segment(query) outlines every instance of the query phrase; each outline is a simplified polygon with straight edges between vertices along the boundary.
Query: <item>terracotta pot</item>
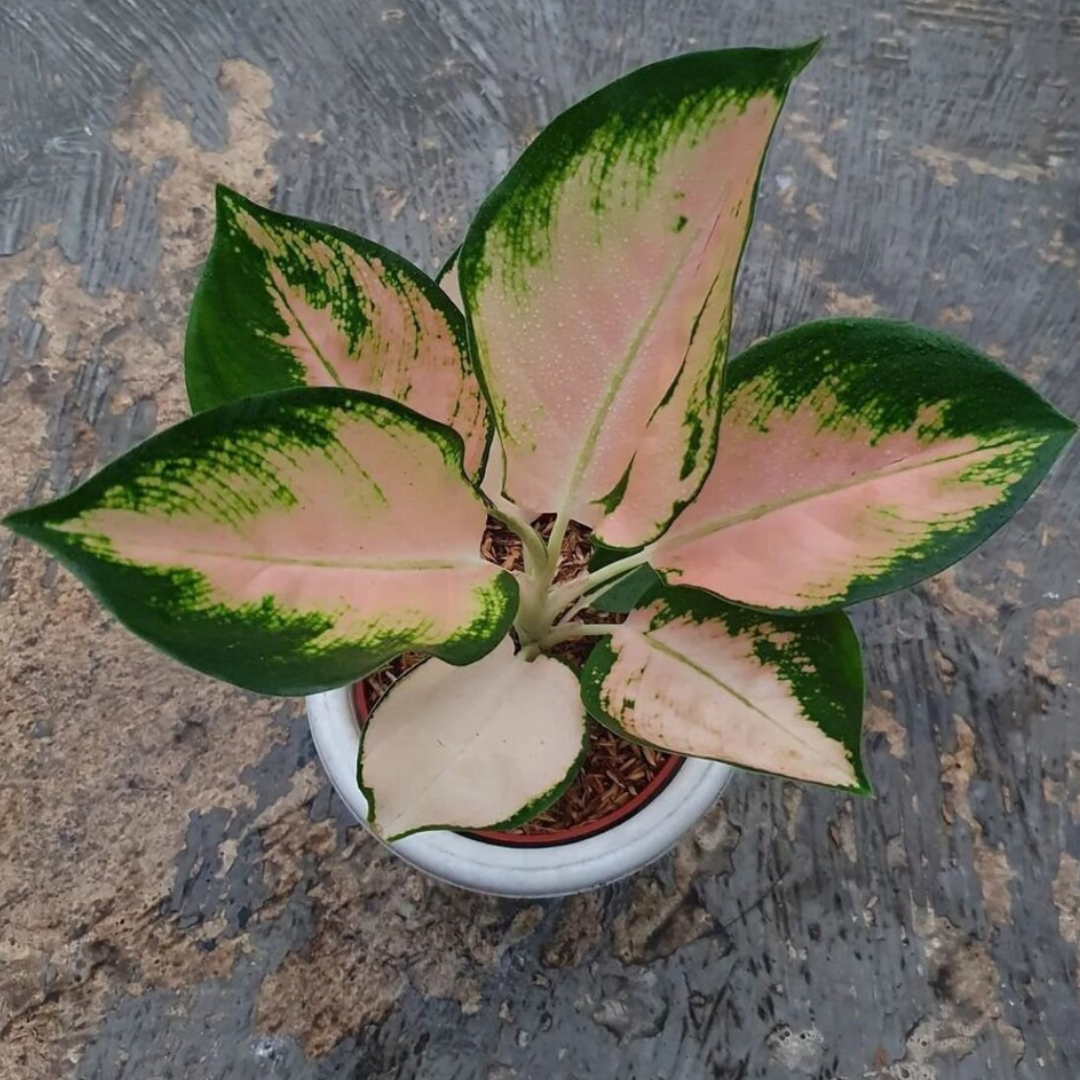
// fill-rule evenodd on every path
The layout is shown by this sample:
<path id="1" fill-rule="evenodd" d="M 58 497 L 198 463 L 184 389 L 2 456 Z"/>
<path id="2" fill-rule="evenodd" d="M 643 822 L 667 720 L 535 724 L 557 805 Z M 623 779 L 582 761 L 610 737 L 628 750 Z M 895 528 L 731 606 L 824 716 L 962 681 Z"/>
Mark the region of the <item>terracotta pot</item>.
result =
<path id="1" fill-rule="evenodd" d="M 419 833 L 387 845 L 401 858 L 435 878 L 478 892 L 515 897 L 540 898 L 580 892 L 627 877 L 666 853 L 716 801 L 734 772 L 729 766 L 706 760 L 671 758 L 643 791 L 625 806 L 593 822 L 553 835 L 523 837 L 505 833 L 436 831 Z M 362 720 L 366 717 L 367 701 L 360 683 L 356 688 L 342 688 L 308 697 L 307 705 L 310 727 L 319 756 L 339 796 L 359 822 L 366 825 L 367 805 L 355 778 Z"/>

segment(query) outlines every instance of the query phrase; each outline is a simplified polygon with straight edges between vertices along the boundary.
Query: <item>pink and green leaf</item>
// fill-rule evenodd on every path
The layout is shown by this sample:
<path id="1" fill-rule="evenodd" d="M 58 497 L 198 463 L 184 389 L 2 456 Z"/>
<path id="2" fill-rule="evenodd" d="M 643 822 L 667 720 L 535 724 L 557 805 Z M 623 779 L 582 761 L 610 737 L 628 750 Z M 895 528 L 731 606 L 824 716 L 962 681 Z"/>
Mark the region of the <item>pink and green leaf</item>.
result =
<path id="1" fill-rule="evenodd" d="M 462 441 L 455 432 L 381 398 L 341 389 L 304 389 L 268 394 L 199 414 L 145 442 L 60 500 L 9 516 L 5 524 L 45 547 L 86 583 L 129 628 L 169 654 L 199 670 L 256 691 L 299 695 L 347 683 L 371 672 L 404 650 L 420 650 L 455 664 L 468 664 L 487 654 L 506 634 L 517 607 L 517 585 L 512 576 L 480 558 L 479 548 L 486 521 L 485 506 L 462 472 Z"/>
<path id="2" fill-rule="evenodd" d="M 770 616 L 734 606 L 698 590 L 671 588 L 651 592 L 645 603 L 594 648 L 581 675 L 583 699 L 589 712 L 599 722 L 630 739 L 684 755 L 716 759 L 743 768 L 860 792 L 869 790 L 860 758 L 863 684 L 859 644 L 849 621 L 841 612 L 807 617 Z"/>
<path id="3" fill-rule="evenodd" d="M 496 650 L 468 668 L 456 668 L 434 659 L 421 664 L 393 686 L 364 725 L 357 778 L 369 804 L 369 822 L 385 839 L 394 840 L 417 831 L 436 828 L 514 828 L 555 802 L 576 775 L 587 747 L 587 723 L 575 674 L 557 660 L 542 656 L 526 663 L 508 638 Z"/>
<path id="4" fill-rule="evenodd" d="M 462 248 L 456 267 L 478 366 L 505 457 L 504 494 L 520 505 L 561 513 L 590 526 L 610 547 L 633 548 L 656 538 L 702 484 L 714 456 L 734 281 L 752 216 L 762 159 L 789 85 L 817 48 L 812 45 L 790 50 L 739 50 L 693 54 L 649 66 L 608 86 L 558 117 L 530 146 L 480 209 Z"/>
<path id="5" fill-rule="evenodd" d="M 824 610 L 904 588 L 962 558 L 1007 521 L 1037 486 L 1076 428 L 1010 372 L 956 340 L 905 324 L 873 320 L 836 320 L 809 324 L 767 339 L 730 363 L 719 451 L 711 474 L 697 498 L 650 551 L 649 561 L 669 583 L 691 585 L 752 607 L 786 611 Z"/>
<path id="6" fill-rule="evenodd" d="M 489 434 L 486 406 L 467 356 L 464 319 L 453 303 L 430 278 L 399 255 L 344 230 L 267 210 L 224 187 L 218 187 L 216 236 L 191 309 L 185 352 L 185 371 L 191 405 L 196 412 L 256 394 L 302 386 L 334 386 L 371 392 L 406 405 L 425 416 L 453 427 L 464 438 L 466 471 L 473 476 L 482 464 Z"/>
<path id="7" fill-rule="evenodd" d="M 491 501 L 497 505 L 502 497 L 505 460 L 502 448 L 497 433 L 493 433 L 483 474 L 478 486 Z M 458 274 L 458 260 L 461 249 L 457 249 L 450 257 L 440 270 L 437 279 L 440 286 L 460 309 L 463 305 Z M 520 516 L 527 521 L 531 521 L 540 515 L 540 511 L 526 504 L 517 503 L 517 510 Z"/>

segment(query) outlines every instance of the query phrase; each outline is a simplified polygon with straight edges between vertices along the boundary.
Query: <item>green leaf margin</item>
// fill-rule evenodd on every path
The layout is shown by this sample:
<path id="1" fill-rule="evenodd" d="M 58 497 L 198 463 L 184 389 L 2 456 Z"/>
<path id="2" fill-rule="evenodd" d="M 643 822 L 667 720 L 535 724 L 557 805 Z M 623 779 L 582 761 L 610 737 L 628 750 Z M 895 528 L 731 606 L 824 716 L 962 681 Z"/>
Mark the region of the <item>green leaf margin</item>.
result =
<path id="1" fill-rule="evenodd" d="M 1033 493 L 1078 429 L 1076 423 L 1056 410 L 1031 387 L 1000 364 L 953 337 L 897 320 L 839 318 L 815 321 L 782 332 L 753 345 L 729 361 L 725 389 L 725 409 L 738 389 L 772 368 L 771 393 L 760 399 L 759 424 L 767 431 L 766 419 L 776 406 L 792 412 L 828 378 L 830 368 L 839 365 L 845 377 L 829 379 L 828 384 L 849 415 L 871 415 L 881 422 L 880 435 L 913 429 L 923 408 L 945 403 L 943 432 L 987 437 L 1043 433 L 1045 437 L 1023 477 L 1013 485 L 1007 499 L 973 515 L 969 529 L 949 543 L 929 541 L 895 559 L 887 575 L 856 577 L 845 595 L 808 608 L 755 608 L 777 614 L 801 615 L 824 612 L 901 590 L 944 570 L 972 552 L 1012 518 Z M 901 355 L 919 363 L 918 378 L 911 377 L 907 362 L 884 365 L 836 360 L 837 352 L 854 344 L 869 356 L 885 354 L 892 360 Z M 895 393 L 891 409 L 882 409 L 880 398 L 888 389 Z M 680 585 L 678 577 L 657 570 L 669 586 Z M 725 437 L 722 417 L 719 435 Z"/>
<path id="2" fill-rule="evenodd" d="M 653 588 L 663 585 L 663 578 L 647 563 L 633 568 L 608 587 L 602 587 L 602 591 L 588 606 L 594 610 L 622 614 L 626 614 L 638 607 Z M 593 540 L 593 549 L 589 567 L 589 572 L 594 572 L 628 556 L 625 551 L 609 548 Z"/>
<path id="3" fill-rule="evenodd" d="M 544 254 L 535 245 L 535 235 L 544 231 L 560 184 L 598 131 L 609 125 L 627 124 L 623 117 L 634 112 L 646 117 L 655 109 L 659 86 L 670 96 L 686 95 L 691 113 L 695 99 L 715 88 L 721 71 L 732 100 L 746 102 L 752 96 L 772 92 L 783 105 L 792 81 L 814 57 L 825 37 L 786 49 L 749 48 L 701 51 L 672 57 L 641 67 L 610 83 L 565 110 L 541 131 L 479 207 L 463 242 L 440 271 L 441 279 L 456 263 L 471 359 L 496 432 L 505 426 L 493 396 L 481 356 L 472 315 L 476 287 L 494 272 L 483 260 L 487 233 L 520 195 L 522 203 L 513 213 L 512 229 L 517 238 L 516 260 L 525 264 L 537 264 Z M 699 423 L 688 436 L 688 447 L 683 464 L 684 476 L 693 447 L 708 439 L 708 461 L 715 459 L 721 413 L 706 432 Z M 745 229 L 734 281 L 749 239 L 767 153 L 762 155 L 750 197 Z M 660 109 L 653 117 L 652 136 L 658 145 L 669 120 Z M 667 523 L 652 539 L 658 539 L 693 498 L 677 503 Z M 628 472 L 605 499 L 611 500 L 626 481 Z M 623 135 L 628 139 L 643 134 L 627 125 Z M 724 361 L 717 380 L 719 392 L 723 394 Z M 610 514 L 618 504 L 618 499 L 603 508 Z M 700 487 L 708 477 L 708 469 L 703 469 Z"/>
<path id="4" fill-rule="evenodd" d="M 259 394 L 306 386 L 303 368 L 287 349 L 270 338 L 287 332 L 268 291 L 270 283 L 263 269 L 270 258 L 234 225 L 238 210 L 274 226 L 306 231 L 316 238 L 327 237 L 357 251 L 365 261 L 379 260 L 388 276 L 407 279 L 445 319 L 465 364 L 470 364 L 464 315 L 428 274 L 390 249 L 337 226 L 285 214 L 260 206 L 221 183 L 215 189 L 216 225 L 214 238 L 197 286 L 187 324 L 184 361 L 185 380 L 190 404 L 195 413 Z M 486 411 L 483 418 L 486 428 L 485 462 L 494 430 Z M 360 302 L 350 316 L 364 320 Z M 483 461 L 477 475 L 483 475 Z"/>
<path id="5" fill-rule="evenodd" d="M 760 662 L 777 670 L 803 703 L 808 717 L 830 738 L 841 743 L 848 752 L 859 784 L 835 789 L 861 795 L 873 794 L 864 770 L 861 749 L 865 689 L 860 643 L 849 618 L 841 612 L 792 617 L 761 613 L 729 603 L 702 590 L 683 587 L 661 587 L 649 593 L 641 607 L 662 599 L 665 611 L 653 619 L 650 629 L 687 614 L 697 622 L 718 621 L 733 635 L 766 624 L 794 634 L 799 647 L 798 656 L 763 639 L 755 643 L 754 652 Z M 609 714 L 603 704 L 602 685 L 618 658 L 609 638 L 604 637 L 595 646 L 581 671 L 582 699 L 591 717 L 621 737 L 669 753 L 684 753 L 637 737 L 625 728 L 618 717 Z M 743 771 L 777 775 L 735 763 L 729 764 Z M 804 670 L 809 662 L 814 671 Z"/>
<path id="6" fill-rule="evenodd" d="M 172 459 L 168 469 L 181 475 L 200 446 L 212 448 L 245 427 L 288 431 L 296 444 L 309 447 L 333 441 L 333 432 L 312 417 L 321 409 L 386 414 L 389 421 L 406 422 L 428 434 L 440 447 L 446 460 L 455 465 L 469 491 L 476 492 L 463 470 L 464 445 L 458 432 L 377 395 L 336 388 L 304 388 L 257 396 L 203 412 L 146 440 L 71 492 L 48 503 L 10 514 L 0 523 L 46 549 L 74 574 L 122 624 L 169 656 L 201 672 L 252 691 L 283 696 L 303 695 L 344 685 L 369 675 L 395 656 L 414 648 L 407 636 L 382 639 L 379 649 L 361 660 L 356 645 L 340 645 L 315 657 L 303 656 L 300 675 L 294 659 L 331 624 L 323 615 L 298 615 L 279 609 L 269 597 L 251 609 L 260 621 L 277 624 L 261 648 L 254 643 L 252 621 L 222 604 L 191 617 L 187 610 L 190 599 L 206 586 L 195 570 L 138 568 L 88 553 L 79 538 L 49 527 L 100 506 L 107 491 L 120 492 L 137 507 L 143 490 L 133 480 L 153 462 Z M 504 572 L 492 582 L 491 602 L 502 610 L 494 611 L 489 636 L 452 638 L 424 651 L 458 667 L 477 661 L 492 650 L 508 633 L 517 609 L 518 584 L 511 574 Z"/>

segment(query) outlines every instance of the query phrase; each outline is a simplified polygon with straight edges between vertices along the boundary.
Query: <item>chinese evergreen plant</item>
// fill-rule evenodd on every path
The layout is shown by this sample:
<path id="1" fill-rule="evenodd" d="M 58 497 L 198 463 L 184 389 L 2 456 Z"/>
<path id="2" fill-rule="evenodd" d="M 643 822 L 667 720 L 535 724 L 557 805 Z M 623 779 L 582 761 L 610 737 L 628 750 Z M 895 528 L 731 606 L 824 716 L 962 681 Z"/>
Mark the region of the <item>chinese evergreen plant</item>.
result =
<path id="1" fill-rule="evenodd" d="M 859 646 L 842 606 L 903 588 L 959 560 L 1008 519 L 1039 483 L 1075 427 L 1003 368 L 951 338 L 896 322 L 843 319 L 806 324 L 761 342 L 726 364 L 735 276 L 749 230 L 763 157 L 790 83 L 817 49 L 791 48 L 690 54 L 635 71 L 566 111 L 535 140 L 480 208 L 441 287 L 396 254 L 344 230 L 268 211 L 221 187 L 216 234 L 191 313 L 184 365 L 194 417 L 140 444 L 65 497 L 9 516 L 9 527 L 44 546 L 88 585 L 125 625 L 169 654 L 208 674 L 266 694 L 300 695 L 360 680 L 408 649 L 432 657 L 397 683 L 366 724 L 358 772 L 377 828 L 389 839 L 429 827 L 504 827 L 528 820 L 562 792 L 582 761 L 588 715 L 632 741 L 855 792 L 868 789 L 859 754 L 863 691 Z M 488 514 L 521 537 L 525 569 L 511 574 L 479 554 Z M 596 552 L 590 572 L 555 584 L 568 523 L 589 527 Z M 580 673 L 549 655 L 558 643 L 596 639 Z M 589 617 L 597 605 L 628 613 L 619 625 Z M 555 517 L 547 540 L 530 524 L 544 513 Z"/>

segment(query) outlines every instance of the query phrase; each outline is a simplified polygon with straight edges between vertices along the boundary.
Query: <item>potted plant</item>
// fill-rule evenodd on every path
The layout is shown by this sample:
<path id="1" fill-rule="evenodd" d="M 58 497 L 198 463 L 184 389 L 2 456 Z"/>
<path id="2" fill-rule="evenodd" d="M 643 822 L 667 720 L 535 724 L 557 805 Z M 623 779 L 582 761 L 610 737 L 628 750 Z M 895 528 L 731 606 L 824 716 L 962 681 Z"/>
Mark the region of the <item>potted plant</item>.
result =
<path id="1" fill-rule="evenodd" d="M 5 524 L 49 549 L 133 631 L 196 669 L 264 694 L 304 695 L 322 761 L 347 806 L 400 854 L 433 874 L 472 888 L 518 895 L 551 895 L 614 880 L 659 855 L 714 802 L 735 766 L 858 793 L 869 789 L 859 754 L 863 693 L 859 646 L 842 606 L 905 587 L 963 557 L 1003 523 L 1032 492 L 1076 429 L 1022 382 L 960 342 L 898 322 L 844 319 L 812 323 L 769 337 L 727 363 L 733 285 L 751 221 L 762 160 L 789 86 L 818 46 L 749 49 L 689 54 L 635 71 L 566 111 L 532 143 L 480 208 L 441 286 L 391 251 L 338 228 L 277 214 L 219 188 L 217 232 L 192 308 L 184 361 L 193 417 L 147 440 L 56 501 L 12 514 Z M 585 780 L 610 773 L 626 791 L 626 804 L 587 808 L 586 820 L 530 838 L 514 832 L 563 796 L 588 756 Z M 368 713 L 386 670 L 401 675 Z M 425 661 L 402 675 L 402 654 Z"/>

